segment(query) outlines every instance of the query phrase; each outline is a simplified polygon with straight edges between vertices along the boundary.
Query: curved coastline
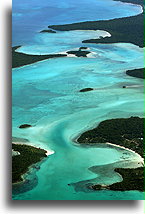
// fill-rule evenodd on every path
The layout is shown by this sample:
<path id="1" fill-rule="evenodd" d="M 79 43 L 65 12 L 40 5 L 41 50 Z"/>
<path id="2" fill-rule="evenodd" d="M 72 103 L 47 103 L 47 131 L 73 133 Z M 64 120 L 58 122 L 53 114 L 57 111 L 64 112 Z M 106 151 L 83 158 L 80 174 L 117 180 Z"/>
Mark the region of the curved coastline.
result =
<path id="1" fill-rule="evenodd" d="M 54 154 L 54 151 L 44 149 L 37 146 L 30 142 L 29 141 L 29 140 L 21 138 L 12 137 L 12 182 L 13 184 L 17 184 L 24 183 L 25 181 L 25 174 L 27 174 L 30 170 L 32 167 L 37 169 L 41 168 L 36 166 L 35 165 L 39 163 L 40 165 L 42 160 L 50 155 Z"/>
<path id="2" fill-rule="evenodd" d="M 33 63 L 47 59 L 55 58 L 60 57 L 64 57 L 68 55 L 64 54 L 57 54 L 41 55 L 33 55 L 27 54 L 16 52 L 17 49 L 21 47 L 22 46 L 14 46 L 16 47 L 12 47 L 12 68 L 15 68 L 27 65 L 33 64 Z"/>
<path id="3" fill-rule="evenodd" d="M 145 72 L 144 74 L 145 68 L 141 68 L 139 69 L 127 70 L 126 73 L 127 75 L 138 78 L 145 79 Z"/>
<path id="4" fill-rule="evenodd" d="M 125 0 L 121 2 L 128 2 L 134 4 L 139 4 L 142 8 L 141 13 L 138 15 L 123 18 L 119 18 L 107 20 L 97 21 L 91 21 L 61 25 L 49 25 L 48 28 L 55 30 L 63 31 L 78 30 L 104 30 L 110 33 L 112 37 L 108 37 L 99 39 L 92 39 L 81 41 L 84 43 L 91 43 L 102 44 L 117 43 L 121 42 L 128 43 L 132 43 L 140 47 L 144 47 L 143 28 L 144 19 L 143 8 L 143 1 L 141 0 Z M 125 27 L 123 29 L 122 25 L 123 26 Z"/>
<path id="5" fill-rule="evenodd" d="M 33 147 L 35 146 L 26 145 L 23 143 L 12 143 L 12 149 L 13 153 L 14 151 L 18 153 L 17 154 L 15 153 L 12 157 L 12 182 L 13 184 L 20 183 L 25 181 L 24 176 L 25 173 L 27 173 L 32 165 L 37 163 L 41 161 L 43 158 L 47 157 L 46 153 L 48 152 L 39 148 Z"/>
<path id="6" fill-rule="evenodd" d="M 111 188 L 111 187 L 110 186 L 110 188 Z M 94 187 L 94 189 L 95 189 L 95 188 Z M 117 189 L 116 188 L 116 190 L 117 190 Z"/>
<path id="7" fill-rule="evenodd" d="M 142 160 L 142 167 L 140 167 L 140 165 L 134 169 L 132 168 L 117 168 L 114 170 L 123 176 L 123 178 L 122 182 L 118 182 L 111 185 L 108 185 L 104 187 L 105 186 L 100 184 L 95 185 L 91 185 L 90 189 L 97 190 L 102 190 L 107 189 L 115 191 L 122 191 L 137 190 L 143 192 L 144 190 L 144 176 L 143 178 L 144 170 L 144 159 L 143 132 L 143 127 L 144 129 L 143 122 L 144 118 L 132 117 L 127 119 L 121 119 L 123 118 L 117 119 L 107 120 L 102 122 L 95 128 L 91 130 L 84 132 L 81 136 L 77 138 L 76 142 L 80 143 L 81 144 L 93 145 L 97 145 L 97 143 L 103 143 L 110 145 L 122 148 L 133 152 L 138 155 L 139 155 Z M 116 137 L 115 132 L 117 135 L 116 128 L 119 132 L 120 127 L 123 130 L 120 132 L 120 136 Z M 108 131 L 108 126 L 109 124 L 109 128 L 112 127 Z M 125 126 L 127 121 L 128 125 L 128 126 Z M 118 144 L 115 139 L 116 138 L 118 140 Z M 129 123 L 132 125 L 129 127 Z M 111 142 L 108 142 L 110 138 Z M 113 142 L 113 138 L 114 140 L 116 142 Z M 141 123 L 142 125 L 142 130 L 141 127 Z M 135 131 L 136 129 L 136 133 L 134 133 Z M 115 137 L 113 137 L 114 134 Z"/>

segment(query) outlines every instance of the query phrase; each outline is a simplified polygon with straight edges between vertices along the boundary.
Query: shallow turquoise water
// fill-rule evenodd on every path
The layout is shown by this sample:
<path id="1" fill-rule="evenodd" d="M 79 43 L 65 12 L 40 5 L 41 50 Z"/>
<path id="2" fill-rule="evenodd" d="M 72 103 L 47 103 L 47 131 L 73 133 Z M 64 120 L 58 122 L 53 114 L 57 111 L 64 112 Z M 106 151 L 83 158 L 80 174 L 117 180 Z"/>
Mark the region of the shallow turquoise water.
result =
<path id="1" fill-rule="evenodd" d="M 51 33 L 37 33 L 33 39 L 29 44 L 23 46 L 18 49 L 17 48 L 17 52 L 21 52 L 31 54 L 42 54 L 40 55 L 47 54 L 52 54 L 64 52 L 71 49 L 75 49 L 81 46 L 82 46 L 82 41 L 87 39 L 98 38 L 101 36 L 104 37 L 112 36 L 108 32 L 99 30 L 96 31 L 92 30 L 76 30 L 74 31 L 56 31 L 58 32 L 53 34 Z"/>
<path id="2" fill-rule="evenodd" d="M 115 199 L 124 200 L 129 200 L 142 199 L 143 194 L 137 191 L 123 192 L 113 192 L 109 191 L 91 192 L 86 189 L 83 184 L 95 182 L 96 183 L 109 184 L 122 179 L 119 175 L 111 171 L 118 161 L 120 166 L 133 166 L 134 161 L 139 160 L 139 157 L 130 151 L 124 156 L 122 149 L 115 149 L 114 147 L 96 148 L 83 147 L 73 143 L 73 139 L 86 130 L 97 125 L 100 121 L 113 118 L 135 116 L 143 116 L 143 80 L 130 77 L 125 74 L 125 70 L 135 68 L 143 67 L 143 49 L 131 44 L 126 44 L 121 44 L 99 45 L 89 45 L 93 50 L 95 58 L 63 58 L 47 60 L 19 68 L 13 69 L 13 136 L 15 136 L 29 139 L 31 144 L 55 151 L 41 166 L 40 170 L 36 172 L 38 183 L 32 190 L 19 194 L 13 195 L 13 199 L 32 200 L 102 200 L 111 200 Z M 94 173 L 88 169 L 93 166 L 105 166 L 111 164 L 110 170 L 107 175 L 103 174 L 99 171 Z M 35 127 L 25 130 L 18 129 L 19 125 L 25 123 L 31 124 Z M 80 93 L 79 90 L 85 87 L 94 87 L 96 90 L 86 93 Z M 122 85 L 135 86 L 140 86 L 136 87 L 123 89 Z"/>

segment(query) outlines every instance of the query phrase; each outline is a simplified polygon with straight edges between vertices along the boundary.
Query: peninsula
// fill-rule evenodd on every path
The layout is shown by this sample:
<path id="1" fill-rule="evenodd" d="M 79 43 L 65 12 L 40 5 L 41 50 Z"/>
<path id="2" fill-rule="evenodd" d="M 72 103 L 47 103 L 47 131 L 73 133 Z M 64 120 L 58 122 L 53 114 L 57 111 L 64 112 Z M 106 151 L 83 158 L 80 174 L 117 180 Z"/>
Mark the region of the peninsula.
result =
<path id="1" fill-rule="evenodd" d="M 143 158 L 144 150 L 143 140 L 144 130 L 144 120 L 143 118 L 135 117 L 132 117 L 128 118 L 120 118 L 107 120 L 103 121 L 95 128 L 91 130 L 87 131 L 80 136 L 77 141 L 81 144 L 86 144 L 109 143 L 125 147 L 134 151 L 141 155 Z"/>
<path id="2" fill-rule="evenodd" d="M 77 142 L 81 144 L 92 144 L 110 143 L 116 145 L 122 146 L 129 149 L 134 151 L 144 157 L 144 145 L 143 141 L 144 131 L 144 120 L 143 118 L 135 117 L 131 117 L 129 118 L 120 118 L 116 119 L 106 120 L 102 122 L 95 128 L 84 133 L 78 138 Z M 115 171 L 122 175 L 123 179 L 123 181 L 118 183 L 114 183 L 113 185 L 107 186 L 105 188 L 106 189 L 121 191 L 134 190 L 144 191 L 144 175 L 143 177 L 144 171 L 144 167 L 139 167 L 141 168 L 129 169 L 115 169 Z M 103 185 L 92 185 L 91 188 L 95 190 L 100 190 L 104 189 Z"/>
<path id="3" fill-rule="evenodd" d="M 23 181 L 22 176 L 24 174 L 28 171 L 29 167 L 36 163 L 40 161 L 44 158 L 47 157 L 46 153 L 48 152 L 42 149 L 27 145 L 16 143 L 12 143 L 12 149 L 13 153 L 12 158 L 12 183 L 22 182 Z"/>
<path id="4" fill-rule="evenodd" d="M 21 47 L 22 46 L 16 46 L 12 48 L 12 68 L 14 68 L 30 64 L 40 61 L 51 58 L 62 57 L 68 56 L 65 54 L 57 54 L 41 55 L 33 55 L 27 54 L 16 52 L 17 49 Z"/>
<path id="5" fill-rule="evenodd" d="M 84 43 L 120 43 L 118 42 L 127 43 L 132 43 L 138 46 L 143 47 L 144 47 L 144 32 L 143 28 L 144 24 L 144 15 L 142 12 L 140 15 L 122 18 L 118 18 L 110 20 L 92 21 L 83 22 L 70 24 L 60 25 L 49 25 L 48 27 L 54 30 L 64 31 L 77 30 L 104 30 L 110 33 L 112 37 L 108 37 L 96 39 L 92 39 L 81 41 Z M 143 8 L 143 0 L 122 0 L 122 2 L 137 4 L 141 5 Z"/>
<path id="6" fill-rule="evenodd" d="M 142 68 L 138 69 L 130 70 L 126 71 L 126 74 L 133 77 L 145 79 L 144 68 Z"/>

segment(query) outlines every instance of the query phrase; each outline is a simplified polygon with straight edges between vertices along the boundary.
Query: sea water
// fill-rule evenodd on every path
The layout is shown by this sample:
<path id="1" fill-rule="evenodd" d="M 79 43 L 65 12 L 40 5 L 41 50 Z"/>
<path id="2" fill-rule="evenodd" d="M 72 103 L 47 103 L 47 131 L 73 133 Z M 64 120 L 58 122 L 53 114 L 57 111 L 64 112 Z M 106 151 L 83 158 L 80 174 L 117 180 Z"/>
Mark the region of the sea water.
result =
<path id="1" fill-rule="evenodd" d="M 131 44 L 117 43 L 119 44 L 87 44 L 91 52 L 90 58 L 81 58 L 71 57 L 51 59 L 46 60 L 18 68 L 13 69 L 13 87 L 12 91 L 13 99 L 13 136 L 28 139 L 32 145 L 54 151 L 54 154 L 45 159 L 41 165 L 39 170 L 34 173 L 27 174 L 27 179 L 37 177 L 37 183 L 33 188 L 29 187 L 29 183 L 17 188 L 13 195 L 13 199 L 18 200 L 115 200 L 136 200 L 142 199 L 143 194 L 137 191 L 128 191 L 124 192 L 112 191 L 89 191 L 86 185 L 95 183 L 102 184 L 110 184 L 121 181 L 123 178 L 112 170 L 117 166 L 128 167 L 134 167 L 137 161 L 142 162 L 140 156 L 130 151 L 109 146 L 97 146 L 91 147 L 78 145 L 74 140 L 83 132 L 98 125 L 103 120 L 121 117 L 127 118 L 131 116 L 143 116 L 143 80 L 131 77 L 126 75 L 125 70 L 143 67 L 143 49 Z M 76 48 L 80 47 L 81 42 L 84 38 L 83 33 L 77 35 L 77 41 L 71 44 L 63 32 L 60 37 L 63 38 L 63 49 L 66 43 L 67 45 L 66 49 Z M 45 34 L 40 36 L 43 41 L 38 51 L 46 52 L 45 47 L 49 38 L 54 36 L 53 34 L 49 35 Z M 33 41 L 29 41 L 21 50 L 29 53 L 30 49 L 30 43 L 34 48 L 35 42 L 39 46 L 37 43 L 39 35 L 35 35 Z M 56 35 L 56 43 L 59 43 L 58 48 L 55 45 L 55 40 L 51 45 L 51 51 L 60 52 L 61 45 Z M 34 127 L 25 130 L 17 128 L 24 123 L 30 124 Z M 90 86 L 95 90 L 85 93 L 80 93 L 79 90 Z M 88 31 L 87 36 L 94 36 L 97 32 Z M 77 33 L 72 31 L 68 33 L 70 37 Z M 61 8 L 66 9 L 68 4 L 62 4 Z M 98 167 L 95 172 L 90 169 L 95 166 Z M 123 84 L 131 87 L 123 89 Z M 35 47 L 32 51 L 39 54 Z M 108 0 L 107 3 L 113 2 Z M 27 8 L 27 5 L 23 6 Z"/>
<path id="2" fill-rule="evenodd" d="M 56 24 L 64 24 L 78 22 L 87 21 L 104 20 L 124 17 L 136 15 L 141 13 L 142 9 L 139 5 L 135 5 L 126 3 L 123 3 L 119 1 L 105 0 L 78 0 L 80 1 L 74 0 L 60 0 L 62 1 L 54 0 L 44 0 L 40 1 L 32 0 L 31 1 L 25 0 L 26 1 L 13 0 L 13 10 L 12 19 L 13 29 L 12 27 L 13 33 L 13 37 L 12 39 L 13 45 L 22 45 L 33 40 L 33 37 L 36 33 L 45 28 L 49 25 Z"/>

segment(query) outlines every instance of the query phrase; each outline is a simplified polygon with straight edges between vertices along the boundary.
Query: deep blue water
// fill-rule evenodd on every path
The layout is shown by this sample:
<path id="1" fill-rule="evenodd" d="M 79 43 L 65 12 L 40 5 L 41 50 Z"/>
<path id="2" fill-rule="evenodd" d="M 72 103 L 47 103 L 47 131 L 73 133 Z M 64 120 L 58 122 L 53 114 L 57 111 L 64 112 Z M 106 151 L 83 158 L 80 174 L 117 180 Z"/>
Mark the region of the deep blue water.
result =
<path id="1" fill-rule="evenodd" d="M 33 40 L 35 33 L 45 28 L 49 25 L 54 24 L 63 24 L 77 22 L 93 20 L 102 20 L 122 17 L 131 16 L 138 14 L 141 10 L 140 6 L 122 3 L 118 1 L 106 0 L 78 0 L 80 1 L 74 0 L 40 0 L 42 1 L 34 0 L 29 1 L 27 0 L 22 1 L 18 0 L 13 0 L 13 45 L 25 44 L 29 41 Z"/>

